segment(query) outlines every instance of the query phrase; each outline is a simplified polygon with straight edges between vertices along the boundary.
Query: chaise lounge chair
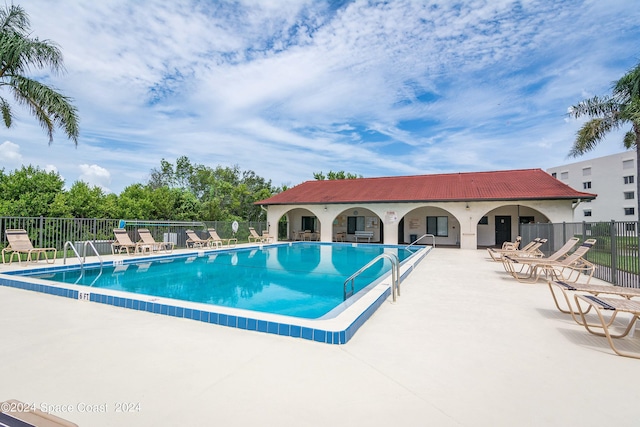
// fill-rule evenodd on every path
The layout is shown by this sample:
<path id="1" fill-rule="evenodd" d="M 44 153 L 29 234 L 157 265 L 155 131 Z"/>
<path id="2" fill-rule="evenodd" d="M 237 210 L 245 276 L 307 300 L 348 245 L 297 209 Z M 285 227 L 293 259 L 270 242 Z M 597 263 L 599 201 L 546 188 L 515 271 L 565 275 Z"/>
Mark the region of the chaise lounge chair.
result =
<path id="1" fill-rule="evenodd" d="M 200 247 L 202 248 L 209 245 L 210 240 L 209 239 L 205 240 L 201 238 L 196 234 L 194 230 L 189 229 L 185 231 L 188 237 L 186 241 L 186 244 L 188 248 L 190 246 L 194 248 L 196 247 Z"/>
<path id="2" fill-rule="evenodd" d="M 599 336 L 606 337 L 611 348 L 615 353 L 621 356 L 640 359 L 640 353 L 635 353 L 623 350 L 616 347 L 613 338 L 621 338 L 627 336 L 635 325 L 640 315 L 640 302 L 619 298 L 608 298 L 598 297 L 591 295 L 575 295 L 574 297 L 583 324 L 589 333 Z M 630 313 L 632 317 L 622 333 L 616 334 L 611 333 L 610 327 L 619 313 Z M 588 323 L 585 316 L 586 312 L 582 310 L 580 302 L 585 303 L 589 306 L 589 310 L 593 307 L 600 323 L 597 327 L 602 329 L 603 332 L 595 331 L 592 323 Z M 610 313 L 610 318 L 606 321 L 604 312 Z"/>
<path id="3" fill-rule="evenodd" d="M 571 254 L 560 260 L 553 261 L 541 259 L 532 259 L 526 260 L 528 271 L 526 275 L 517 274 L 514 267 L 504 267 L 516 280 L 525 283 L 536 283 L 543 274 L 548 278 L 567 282 L 576 282 L 581 274 L 588 274 L 588 278 L 586 282 L 588 284 L 595 270 L 595 266 L 584 258 L 585 255 L 596 242 L 596 239 L 588 239 Z M 513 258 L 509 262 L 516 263 L 524 263 L 525 260 Z M 568 271 L 568 276 L 565 272 Z"/>
<path id="4" fill-rule="evenodd" d="M 138 229 L 138 234 L 141 240 L 138 243 L 138 245 L 148 245 L 152 251 L 161 251 L 169 253 L 173 252 L 174 246 L 174 242 L 157 242 L 153 237 L 151 233 L 148 229 L 144 228 Z"/>
<path id="5" fill-rule="evenodd" d="M 237 238 L 232 238 L 224 239 L 220 238 L 215 229 L 213 228 L 209 228 L 208 230 L 210 237 L 209 242 L 210 240 L 210 245 L 212 242 L 215 243 L 217 247 L 219 241 L 220 246 L 224 246 L 226 243 L 226 246 L 231 247 L 232 242 L 233 242 L 233 246 L 234 248 L 237 244 L 238 240 Z"/>
<path id="6" fill-rule="evenodd" d="M 583 325 L 579 317 L 579 310 L 573 307 L 569 296 L 569 292 L 575 292 L 589 294 L 596 296 L 603 294 L 608 295 L 615 295 L 627 299 L 640 298 L 640 288 L 633 288 L 609 285 L 599 285 L 580 283 L 567 283 L 563 281 L 555 280 L 548 280 L 548 285 L 556 307 L 559 311 L 566 314 L 570 314 L 576 323 Z M 567 308 L 561 307 L 559 301 L 559 293 L 561 293 L 564 299 Z M 587 313 L 591 308 L 587 308 L 584 312 Z"/>
<path id="7" fill-rule="evenodd" d="M 273 238 L 270 234 L 264 231 L 263 230 L 262 238 L 262 242 L 265 243 L 272 243 L 274 239 Z"/>
<path id="8" fill-rule="evenodd" d="M 517 236 L 514 242 L 507 241 L 502 244 L 501 250 L 518 250 L 519 246 L 521 242 L 522 238 L 521 236 Z"/>
<path id="9" fill-rule="evenodd" d="M 257 233 L 255 229 L 253 227 L 249 227 L 249 231 L 250 233 L 248 237 L 249 242 L 263 242 L 263 237 Z"/>
<path id="10" fill-rule="evenodd" d="M 39 261 L 42 254 L 46 262 L 51 264 L 54 263 L 57 255 L 57 248 L 34 248 L 26 230 L 22 229 L 6 229 L 5 234 L 9 244 L 2 251 L 2 260 L 5 264 L 5 254 L 10 254 L 9 259 L 9 264 L 12 263 L 16 256 L 18 263 L 21 263 L 21 254 L 26 254 L 26 263 Z M 53 257 L 49 258 L 48 253 L 53 251 Z M 33 257 L 34 253 L 36 255 L 35 260 Z"/>
<path id="11" fill-rule="evenodd" d="M 507 255 L 535 257 L 541 257 L 544 255 L 539 249 L 543 244 L 547 242 L 547 239 L 536 238 L 520 249 L 514 249 L 508 248 L 504 249 L 486 248 L 491 258 L 495 261 L 501 261 L 503 257 Z"/>
<path id="12" fill-rule="evenodd" d="M 150 249 L 150 247 L 141 243 L 134 243 L 130 238 L 125 228 L 114 228 L 115 241 L 111 245 L 112 250 L 112 254 L 116 255 L 116 252 L 120 254 L 124 251 L 126 251 L 127 255 L 131 255 L 130 249 L 132 250 L 134 255 L 138 253 L 142 253 L 146 247 Z"/>
<path id="13" fill-rule="evenodd" d="M 523 257 L 516 255 L 507 255 L 502 258 L 503 265 L 506 271 L 511 274 L 527 274 L 523 271 L 530 268 L 531 263 L 538 263 L 541 261 L 557 261 L 567 256 L 567 255 L 580 240 L 578 237 L 572 237 L 559 249 L 548 257 L 535 258 L 529 257 Z M 516 264 L 520 267 L 520 271 L 516 272 L 515 268 Z"/>

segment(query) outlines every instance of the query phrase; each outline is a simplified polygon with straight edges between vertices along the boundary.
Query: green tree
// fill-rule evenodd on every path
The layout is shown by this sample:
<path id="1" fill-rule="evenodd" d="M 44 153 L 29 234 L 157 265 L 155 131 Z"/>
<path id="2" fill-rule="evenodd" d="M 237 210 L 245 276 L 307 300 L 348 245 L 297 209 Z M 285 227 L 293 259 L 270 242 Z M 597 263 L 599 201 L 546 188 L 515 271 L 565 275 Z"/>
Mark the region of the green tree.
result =
<path id="1" fill-rule="evenodd" d="M 569 114 L 575 118 L 586 116 L 590 118 L 579 130 L 569 155 L 573 157 L 579 156 L 595 148 L 605 137 L 609 132 L 619 129 L 627 125 L 631 125 L 631 129 L 626 132 L 623 139 L 624 148 L 636 150 L 636 198 L 638 202 L 636 213 L 640 219 L 640 152 L 639 148 L 640 142 L 640 63 L 612 84 L 612 94 L 602 97 L 595 96 L 589 99 L 584 100 L 570 108 Z"/>
<path id="2" fill-rule="evenodd" d="M 69 138 L 77 145 L 79 131 L 77 110 L 72 104 L 70 98 L 58 93 L 55 89 L 30 78 L 25 75 L 32 68 L 42 69 L 48 68 L 55 73 L 64 71 L 62 53 L 56 44 L 50 41 L 31 37 L 31 32 L 29 19 L 26 13 L 20 6 L 12 5 L 6 6 L 0 10 L 0 88 L 6 88 L 11 92 L 18 103 L 28 108 L 48 134 L 50 144 L 53 140 L 53 133 L 56 126 L 61 127 Z M 5 97 L 0 96 L 0 111 L 6 127 L 10 128 L 13 122 L 13 113 L 10 104 Z"/>
<path id="3" fill-rule="evenodd" d="M 150 187 L 137 183 L 138 184 L 133 184 L 125 188 L 118 198 L 118 205 L 117 218 L 126 219 L 152 219 L 150 213 L 154 211 L 154 203 L 151 197 L 152 191 Z"/>
<path id="4" fill-rule="evenodd" d="M 86 183 L 82 181 L 76 181 L 68 192 L 66 192 L 67 204 L 69 207 L 71 215 L 76 218 L 99 218 L 105 215 L 103 200 L 104 196 L 102 189 L 96 186 L 91 187 Z"/>
<path id="5" fill-rule="evenodd" d="M 0 216 L 23 216 L 27 217 L 38 216 L 50 216 L 53 203 L 58 195 L 63 192 L 64 181 L 57 172 L 47 172 L 32 166 L 22 166 L 22 168 L 5 175 L 4 173 L 0 173 Z"/>
<path id="6" fill-rule="evenodd" d="M 181 156 L 176 161 L 175 167 L 163 158 L 159 169 L 152 169 L 147 186 L 157 192 L 160 200 L 156 201 L 157 206 L 171 206 L 169 194 L 179 194 L 179 200 L 170 208 L 174 219 L 178 215 L 183 219 L 199 219 L 207 221 L 220 220 L 259 220 L 264 218 L 264 212 L 253 202 L 270 197 L 277 190 L 273 188 L 270 181 L 258 176 L 252 171 L 241 171 L 239 166 L 226 167 L 218 166 L 214 168 L 199 164 L 194 164 L 185 156 Z M 190 206 L 192 211 L 188 212 Z M 190 196 L 183 192 L 188 192 Z"/>
<path id="7" fill-rule="evenodd" d="M 329 171 L 325 177 L 324 172 L 314 172 L 313 175 L 315 180 L 332 180 L 353 179 L 362 178 L 362 175 L 359 175 L 343 171 Z"/>

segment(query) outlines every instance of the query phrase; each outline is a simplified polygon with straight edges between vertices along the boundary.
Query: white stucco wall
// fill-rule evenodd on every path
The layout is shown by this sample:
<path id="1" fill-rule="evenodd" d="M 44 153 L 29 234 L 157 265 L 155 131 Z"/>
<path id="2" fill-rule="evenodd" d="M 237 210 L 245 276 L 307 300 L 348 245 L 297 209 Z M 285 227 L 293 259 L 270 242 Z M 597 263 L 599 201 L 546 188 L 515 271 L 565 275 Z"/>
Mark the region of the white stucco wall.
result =
<path id="1" fill-rule="evenodd" d="M 271 235 L 276 235 L 278 221 L 283 215 L 287 215 L 290 235 L 293 239 L 293 230 L 301 230 L 301 216 L 317 216 L 321 241 L 329 242 L 333 240 L 337 232 L 346 231 L 346 216 L 365 216 L 365 230 L 374 232 L 374 242 L 383 240 L 385 244 L 398 244 L 398 223 L 404 217 L 404 241 L 409 243 L 409 235 L 415 234 L 419 237 L 426 233 L 426 216 L 448 216 L 448 236 L 436 237 L 436 245 L 459 245 L 463 249 L 475 249 L 479 246 L 491 246 L 495 244 L 495 224 L 493 220 L 496 215 L 511 216 L 512 236 L 516 236 L 518 232 L 518 218 L 523 216 L 534 217 L 534 222 L 571 222 L 573 217 L 572 200 L 541 200 L 537 201 L 507 201 L 419 203 L 374 203 L 354 205 L 345 204 L 273 205 L 267 207 L 267 220 Z M 483 216 L 487 216 L 489 223 L 485 225 L 477 224 Z M 431 239 L 424 239 L 419 243 L 431 243 Z"/>

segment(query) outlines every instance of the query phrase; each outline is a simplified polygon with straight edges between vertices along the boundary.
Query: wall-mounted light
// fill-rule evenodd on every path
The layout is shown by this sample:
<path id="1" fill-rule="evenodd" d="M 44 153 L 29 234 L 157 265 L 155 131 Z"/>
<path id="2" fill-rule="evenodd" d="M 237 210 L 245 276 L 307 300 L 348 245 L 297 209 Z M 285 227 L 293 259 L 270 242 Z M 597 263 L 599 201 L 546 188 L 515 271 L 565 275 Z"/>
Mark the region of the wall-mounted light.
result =
<path id="1" fill-rule="evenodd" d="M 467 210 L 471 209 L 470 208 L 468 201 L 466 204 L 466 208 L 465 206 L 466 210 Z"/>
<path id="2" fill-rule="evenodd" d="M 324 208 L 325 213 L 328 209 L 326 205 L 325 204 Z"/>

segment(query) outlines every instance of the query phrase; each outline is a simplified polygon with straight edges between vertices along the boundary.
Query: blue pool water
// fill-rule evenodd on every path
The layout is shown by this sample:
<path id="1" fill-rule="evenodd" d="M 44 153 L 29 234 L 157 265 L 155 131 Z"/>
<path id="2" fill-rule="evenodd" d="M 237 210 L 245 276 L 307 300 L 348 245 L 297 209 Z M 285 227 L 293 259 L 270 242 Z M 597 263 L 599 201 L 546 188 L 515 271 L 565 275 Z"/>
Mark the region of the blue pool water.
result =
<path id="1" fill-rule="evenodd" d="M 402 261 L 412 255 L 411 251 L 395 246 L 306 243 L 267 246 L 256 248 L 206 252 L 203 256 L 176 256 L 100 268 L 85 268 L 83 273 L 78 268 L 62 271 L 31 275 L 42 279 L 174 299 L 266 312 L 312 319 L 321 317 L 342 303 L 344 298 L 344 281 L 357 270 L 383 252 L 392 252 Z M 356 293 L 390 271 L 390 261 L 381 260 L 358 277 L 354 283 Z"/>

